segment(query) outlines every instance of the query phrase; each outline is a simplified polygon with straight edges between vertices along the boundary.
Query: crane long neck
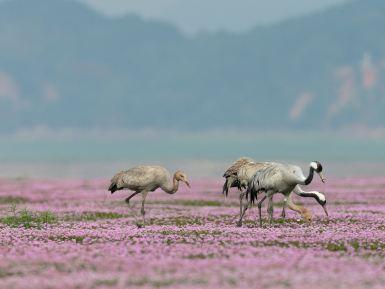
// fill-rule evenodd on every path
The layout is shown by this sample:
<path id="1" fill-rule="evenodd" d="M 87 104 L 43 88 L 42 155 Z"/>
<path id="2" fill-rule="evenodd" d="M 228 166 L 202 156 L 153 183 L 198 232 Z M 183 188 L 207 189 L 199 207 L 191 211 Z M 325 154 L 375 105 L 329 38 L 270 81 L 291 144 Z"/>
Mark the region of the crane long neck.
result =
<path id="1" fill-rule="evenodd" d="M 176 177 L 173 177 L 171 182 L 169 182 L 166 186 L 162 188 L 165 192 L 169 194 L 173 194 L 177 192 L 179 186 L 179 182 L 174 178 Z"/>
<path id="2" fill-rule="evenodd" d="M 326 209 L 326 200 L 325 196 L 321 193 L 316 191 L 307 192 L 302 190 L 298 184 L 294 189 L 293 192 L 302 197 L 311 197 L 315 199 L 323 208 L 325 212 L 325 213 L 328 217 L 328 213 Z"/>
<path id="3" fill-rule="evenodd" d="M 298 185 L 294 188 L 293 192 L 299 196 L 302 197 L 311 197 L 316 198 L 315 196 L 315 192 L 311 191 L 313 192 L 307 192 L 301 189 L 299 185 Z"/>
<path id="4" fill-rule="evenodd" d="M 301 215 L 305 213 L 306 209 L 305 207 L 295 204 L 292 199 L 292 194 L 290 194 L 287 199 L 287 204 L 290 209 L 297 212 L 301 214 Z"/>
<path id="5" fill-rule="evenodd" d="M 314 169 L 315 168 L 311 167 L 310 166 L 309 173 L 308 177 L 304 180 L 302 184 L 306 185 L 310 184 L 313 178 L 314 174 Z"/>
<path id="6" fill-rule="evenodd" d="M 298 212 L 305 220 L 306 221 L 310 222 L 312 219 L 312 215 L 311 211 L 304 207 L 296 204 L 292 201 L 292 195 L 291 193 L 288 197 L 287 202 L 289 208 L 294 211 Z"/>

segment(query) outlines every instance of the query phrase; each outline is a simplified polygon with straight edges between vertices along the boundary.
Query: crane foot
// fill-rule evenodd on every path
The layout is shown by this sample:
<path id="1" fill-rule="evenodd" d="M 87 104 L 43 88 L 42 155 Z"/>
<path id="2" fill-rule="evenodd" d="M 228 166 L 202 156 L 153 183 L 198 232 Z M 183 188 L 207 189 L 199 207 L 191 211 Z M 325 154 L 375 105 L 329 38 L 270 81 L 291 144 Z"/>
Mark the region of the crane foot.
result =
<path id="1" fill-rule="evenodd" d="M 144 228 L 145 226 L 145 224 L 140 222 L 136 222 L 136 223 L 137 228 Z"/>

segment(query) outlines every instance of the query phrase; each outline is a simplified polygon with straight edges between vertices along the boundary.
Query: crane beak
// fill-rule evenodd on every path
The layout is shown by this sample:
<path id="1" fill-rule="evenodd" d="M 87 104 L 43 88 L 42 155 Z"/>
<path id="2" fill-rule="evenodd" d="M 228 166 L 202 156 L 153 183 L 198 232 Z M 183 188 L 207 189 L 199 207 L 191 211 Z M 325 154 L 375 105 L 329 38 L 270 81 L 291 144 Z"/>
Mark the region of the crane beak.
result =
<path id="1" fill-rule="evenodd" d="M 190 183 L 186 180 L 187 181 L 184 181 L 189 188 L 191 188 L 191 187 Z"/>
<path id="2" fill-rule="evenodd" d="M 323 208 L 325 213 L 328 219 L 329 217 L 329 216 L 326 206 L 326 204 L 321 207 Z"/>
<path id="3" fill-rule="evenodd" d="M 325 183 L 326 180 L 323 175 L 322 172 L 320 172 L 318 173 L 322 182 Z"/>

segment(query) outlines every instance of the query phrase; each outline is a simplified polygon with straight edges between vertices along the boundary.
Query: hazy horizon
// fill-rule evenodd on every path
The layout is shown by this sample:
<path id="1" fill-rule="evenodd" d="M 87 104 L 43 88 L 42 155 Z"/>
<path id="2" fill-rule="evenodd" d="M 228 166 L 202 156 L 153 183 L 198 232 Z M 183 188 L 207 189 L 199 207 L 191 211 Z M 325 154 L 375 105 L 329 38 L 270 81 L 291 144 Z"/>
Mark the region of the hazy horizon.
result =
<path id="1" fill-rule="evenodd" d="M 225 131 L 185 132 L 147 130 L 134 132 L 130 131 L 111 132 L 91 131 L 87 133 L 69 130 L 55 133 L 44 131 L 33 133 L 24 132 L 10 137 L 0 137 L 0 175 L 10 177 L 98 178 L 112 175 L 117 170 L 125 169 L 138 164 L 161 164 L 173 170 L 184 169 L 195 178 L 214 177 L 219 180 L 224 168 L 240 156 L 248 156 L 260 161 L 275 161 L 299 164 L 305 169 L 310 161 L 317 160 L 322 162 L 328 175 L 332 177 L 367 176 L 378 176 L 385 170 L 385 137 L 373 135 L 364 137 L 358 134 L 335 132 L 265 132 L 259 131 L 239 132 L 232 130 Z"/>
<path id="2" fill-rule="evenodd" d="M 244 32 L 257 26 L 274 24 L 289 19 L 315 13 L 352 0 L 288 0 L 284 1 L 276 0 L 242 0 L 238 1 L 224 0 L 197 0 L 193 1 L 179 0 L 159 0 L 155 1 L 149 0 L 134 1 L 116 0 L 102 1 L 104 0 L 75 0 L 86 3 L 91 7 L 104 14 L 113 17 L 120 17 L 132 13 L 137 14 L 146 19 L 165 21 L 176 26 L 183 32 L 189 34 L 195 34 L 203 31 L 214 32 L 223 30 L 233 32 Z"/>
<path id="3" fill-rule="evenodd" d="M 0 2 L 0 50 L 4 58 L 0 63 L 0 135 L 43 126 L 57 131 L 74 129 L 85 130 L 156 130 L 199 131 L 227 129 L 282 131 L 339 131 L 345 128 L 362 131 L 367 130 L 369 135 L 383 131 L 385 118 L 382 112 L 385 104 L 385 56 L 383 52 L 382 13 L 385 9 L 384 2 L 377 0 L 339 2 L 338 6 L 332 6 L 316 9 L 318 1 L 309 4 L 316 13 L 308 14 L 271 26 L 267 26 L 240 33 L 213 33 L 187 37 L 172 25 L 157 21 L 148 21 L 133 15 L 120 18 L 105 17 L 78 1 L 60 0 L 12 0 Z M 216 11 L 231 23 L 232 17 L 225 17 L 227 13 L 237 14 L 253 2 L 244 1 L 231 10 L 232 2 L 226 2 L 226 9 L 219 10 L 206 8 L 207 12 Z M 280 8 L 259 0 L 251 5 L 261 5 L 261 9 L 247 9 L 251 11 L 274 11 Z M 141 2 L 146 9 L 161 11 L 162 2 L 154 6 Z M 194 11 L 183 6 L 187 12 L 176 10 L 177 15 Z M 181 2 L 171 2 L 166 4 L 177 7 Z M 204 2 L 193 2 L 200 7 Z M 219 4 L 213 0 L 209 5 Z"/>
<path id="4" fill-rule="evenodd" d="M 380 0 L 366 1 L 287 1 L 279 6 L 277 1 L 202 1 L 190 2 L 167 0 L 158 2 L 104 1 L 93 2 L 92 9 L 81 1 L 53 0 L 12 0 L 0 2 L 0 88 L 0 175 L 11 176 L 53 174 L 92 176 L 109 175 L 113 170 L 137 163 L 162 163 L 185 167 L 186 163 L 199 175 L 218 175 L 225 166 L 241 156 L 248 156 L 260 160 L 275 160 L 304 164 L 313 160 L 320 160 L 335 173 L 341 175 L 378 173 L 379 164 L 385 163 L 385 114 L 385 52 L 384 48 L 385 2 Z M 180 32 L 176 27 L 188 32 L 206 29 L 212 31 L 190 37 Z M 231 33 L 215 32 L 218 28 L 237 32 Z M 264 27 L 249 29 L 267 23 Z M 344 163 L 351 164 L 343 169 Z"/>

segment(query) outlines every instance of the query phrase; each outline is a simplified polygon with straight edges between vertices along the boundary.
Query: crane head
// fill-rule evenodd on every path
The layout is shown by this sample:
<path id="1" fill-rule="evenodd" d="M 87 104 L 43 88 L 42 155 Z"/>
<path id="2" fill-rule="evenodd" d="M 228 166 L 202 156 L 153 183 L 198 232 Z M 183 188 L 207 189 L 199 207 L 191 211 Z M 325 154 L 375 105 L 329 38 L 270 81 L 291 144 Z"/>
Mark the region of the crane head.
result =
<path id="1" fill-rule="evenodd" d="M 305 222 L 310 223 L 312 222 L 313 218 L 312 213 L 309 209 L 303 208 L 301 212 L 301 214 Z"/>
<path id="2" fill-rule="evenodd" d="M 323 168 L 320 162 L 316 161 L 314 161 L 310 163 L 310 167 L 319 175 L 322 182 L 325 183 L 326 179 L 323 176 L 322 172 Z"/>
<path id="3" fill-rule="evenodd" d="M 189 188 L 191 187 L 189 182 L 187 178 L 187 176 L 184 172 L 180 171 L 176 171 L 178 172 L 175 172 L 174 177 L 175 180 L 184 182 Z"/>
<path id="4" fill-rule="evenodd" d="M 321 205 L 327 217 L 329 217 L 329 216 L 326 205 L 326 198 L 324 194 L 319 192 L 314 192 L 316 201 Z"/>

